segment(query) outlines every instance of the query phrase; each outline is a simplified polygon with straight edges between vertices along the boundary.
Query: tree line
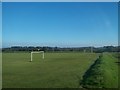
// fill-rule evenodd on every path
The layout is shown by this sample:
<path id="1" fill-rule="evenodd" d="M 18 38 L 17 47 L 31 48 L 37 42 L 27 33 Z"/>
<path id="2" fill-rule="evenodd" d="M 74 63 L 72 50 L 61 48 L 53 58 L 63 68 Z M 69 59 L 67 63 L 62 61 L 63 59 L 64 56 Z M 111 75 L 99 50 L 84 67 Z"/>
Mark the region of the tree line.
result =
<path id="1" fill-rule="evenodd" d="M 38 47 L 30 46 L 11 46 L 13 47 L 3 48 L 2 47 L 2 52 L 8 52 L 23 51 L 29 52 L 34 51 L 39 51 L 37 50 L 48 52 L 58 52 L 56 51 L 61 52 L 75 52 L 73 51 L 78 52 L 93 52 L 97 53 L 106 52 L 120 52 L 120 46 L 111 46 L 97 47 L 54 47 L 42 46 L 44 47 L 36 46 Z"/>

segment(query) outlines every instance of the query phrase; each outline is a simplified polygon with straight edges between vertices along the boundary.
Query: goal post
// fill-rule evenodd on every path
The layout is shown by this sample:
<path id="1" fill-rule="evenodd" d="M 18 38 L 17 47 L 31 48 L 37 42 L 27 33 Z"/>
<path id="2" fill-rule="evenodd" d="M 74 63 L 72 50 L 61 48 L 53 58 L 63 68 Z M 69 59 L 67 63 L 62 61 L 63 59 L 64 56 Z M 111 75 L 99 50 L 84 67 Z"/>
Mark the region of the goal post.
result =
<path id="1" fill-rule="evenodd" d="M 30 59 L 31 63 L 33 60 L 33 54 L 38 53 L 42 53 L 42 59 L 44 59 L 44 51 L 32 51 L 31 54 L 31 61 Z"/>

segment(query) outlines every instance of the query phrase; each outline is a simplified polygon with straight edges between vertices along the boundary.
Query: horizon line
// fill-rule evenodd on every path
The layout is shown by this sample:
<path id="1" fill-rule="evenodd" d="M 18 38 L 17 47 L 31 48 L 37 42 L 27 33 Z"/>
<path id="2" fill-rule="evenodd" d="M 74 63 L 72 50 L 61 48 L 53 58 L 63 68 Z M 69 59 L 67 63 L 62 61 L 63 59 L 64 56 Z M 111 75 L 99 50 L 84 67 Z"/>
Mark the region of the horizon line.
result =
<path id="1" fill-rule="evenodd" d="M 24 46 L 20 45 L 22 46 L 18 45 L 14 45 L 16 46 L 10 46 L 2 47 L 2 49 L 5 48 L 18 47 L 52 47 L 65 48 L 77 48 L 90 47 L 95 47 L 95 48 L 108 46 L 119 47 L 120 45 L 110 45 L 98 46 L 48 46 L 46 45 L 40 46 L 28 45 Z"/>

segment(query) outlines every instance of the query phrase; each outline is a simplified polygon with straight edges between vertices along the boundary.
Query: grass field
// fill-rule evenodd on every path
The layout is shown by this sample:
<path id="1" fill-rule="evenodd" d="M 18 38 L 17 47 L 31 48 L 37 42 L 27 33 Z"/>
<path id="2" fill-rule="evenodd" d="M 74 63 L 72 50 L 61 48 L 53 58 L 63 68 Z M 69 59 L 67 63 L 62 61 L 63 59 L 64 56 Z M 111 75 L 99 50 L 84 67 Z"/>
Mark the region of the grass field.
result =
<path id="1" fill-rule="evenodd" d="M 76 52 L 62 53 L 45 53 L 45 57 L 44 61 L 42 58 L 42 54 L 34 54 L 33 57 L 33 62 L 29 62 L 30 60 L 30 53 L 20 53 L 16 52 L 18 53 L 3 53 L 3 84 L 3 88 L 79 88 L 83 87 L 88 88 L 117 88 L 118 86 L 118 65 L 119 67 L 118 55 L 114 53 L 105 53 L 101 54 L 91 53 L 80 53 Z M 100 54 L 101 56 L 101 57 L 99 56 Z"/>
<path id="2" fill-rule="evenodd" d="M 92 53 L 45 53 L 45 58 L 43 61 L 41 54 L 34 54 L 33 58 L 33 62 L 29 62 L 30 60 L 30 53 L 3 53 L 3 88 L 76 88 L 80 87 L 80 82 L 82 79 L 82 77 L 86 71 L 94 62 L 98 56 L 98 54 Z"/>

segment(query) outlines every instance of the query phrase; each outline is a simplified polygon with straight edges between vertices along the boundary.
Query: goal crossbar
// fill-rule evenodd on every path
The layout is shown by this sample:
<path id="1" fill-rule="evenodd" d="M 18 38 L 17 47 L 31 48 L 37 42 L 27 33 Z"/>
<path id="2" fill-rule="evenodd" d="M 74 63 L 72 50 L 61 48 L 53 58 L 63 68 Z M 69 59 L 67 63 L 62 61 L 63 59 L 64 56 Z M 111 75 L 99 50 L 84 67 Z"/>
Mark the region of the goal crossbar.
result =
<path id="1" fill-rule="evenodd" d="M 31 52 L 31 60 L 30 60 L 32 63 L 33 59 L 33 54 L 36 53 L 42 53 L 42 59 L 44 59 L 44 51 L 35 51 Z"/>

